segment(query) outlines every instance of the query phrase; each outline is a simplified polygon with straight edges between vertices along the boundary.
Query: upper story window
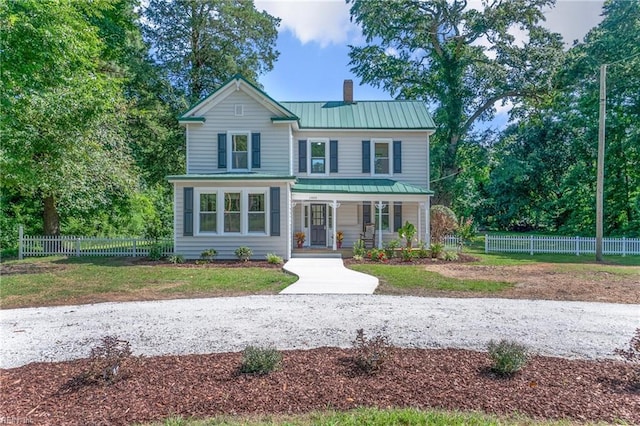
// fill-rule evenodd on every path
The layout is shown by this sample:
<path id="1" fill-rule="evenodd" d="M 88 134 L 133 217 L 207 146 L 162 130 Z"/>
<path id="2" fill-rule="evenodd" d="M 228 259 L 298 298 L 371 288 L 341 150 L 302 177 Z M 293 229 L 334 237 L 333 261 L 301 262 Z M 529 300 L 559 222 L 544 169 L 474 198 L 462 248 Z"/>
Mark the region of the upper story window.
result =
<path id="1" fill-rule="evenodd" d="M 313 140 L 313 139 L 309 141 L 311 154 L 310 157 L 310 173 L 315 174 L 326 174 L 327 156 L 328 152 L 326 140 Z"/>
<path id="2" fill-rule="evenodd" d="M 372 144 L 373 154 L 372 158 L 374 163 L 373 168 L 374 174 L 387 175 L 391 174 L 390 173 L 391 141 L 379 140 L 374 140 Z"/>
<path id="3" fill-rule="evenodd" d="M 231 170 L 248 170 L 249 162 L 249 143 L 250 137 L 249 133 L 246 133 L 230 133 L 231 155 Z"/>

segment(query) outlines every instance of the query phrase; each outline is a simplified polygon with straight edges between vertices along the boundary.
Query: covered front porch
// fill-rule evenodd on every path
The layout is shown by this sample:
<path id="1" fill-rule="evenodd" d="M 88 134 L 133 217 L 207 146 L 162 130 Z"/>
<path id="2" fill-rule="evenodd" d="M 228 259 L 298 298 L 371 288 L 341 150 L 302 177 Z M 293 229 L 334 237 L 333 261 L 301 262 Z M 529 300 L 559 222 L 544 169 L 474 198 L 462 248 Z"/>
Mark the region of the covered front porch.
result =
<path id="1" fill-rule="evenodd" d="M 291 197 L 291 218 L 294 253 L 300 253 L 310 249 L 321 249 L 334 251 L 348 249 L 350 254 L 353 246 L 361 237 L 367 224 L 374 235 L 369 245 L 381 248 L 385 242 L 397 238 L 397 230 L 407 221 L 413 223 L 418 231 L 416 240 L 429 241 L 429 209 L 431 192 L 423 188 L 389 179 L 303 179 L 299 178 L 292 188 Z M 295 235 L 301 232 L 305 234 L 304 241 L 301 245 Z"/>

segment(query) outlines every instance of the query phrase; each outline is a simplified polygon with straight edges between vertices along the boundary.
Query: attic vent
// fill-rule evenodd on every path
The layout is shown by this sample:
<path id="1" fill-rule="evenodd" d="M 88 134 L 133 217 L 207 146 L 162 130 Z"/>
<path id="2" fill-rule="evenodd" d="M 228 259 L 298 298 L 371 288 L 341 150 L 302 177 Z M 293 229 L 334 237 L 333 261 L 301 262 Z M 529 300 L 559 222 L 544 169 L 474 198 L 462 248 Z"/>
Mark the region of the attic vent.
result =
<path id="1" fill-rule="evenodd" d="M 244 114 L 244 109 L 242 104 L 237 104 L 234 106 L 234 110 L 235 116 L 243 116 Z"/>

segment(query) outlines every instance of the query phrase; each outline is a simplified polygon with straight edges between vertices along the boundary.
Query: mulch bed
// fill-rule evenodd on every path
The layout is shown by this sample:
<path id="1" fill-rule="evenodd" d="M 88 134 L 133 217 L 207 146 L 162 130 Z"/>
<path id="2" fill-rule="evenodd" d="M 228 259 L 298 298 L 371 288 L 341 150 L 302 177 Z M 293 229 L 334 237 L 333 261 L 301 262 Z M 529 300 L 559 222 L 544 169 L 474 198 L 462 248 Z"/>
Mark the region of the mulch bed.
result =
<path id="1" fill-rule="evenodd" d="M 2 389 L 0 417 L 45 425 L 76 425 L 99 424 L 120 425 L 158 420 L 174 415 L 204 417 L 222 414 L 235 415 L 293 414 L 326 409 L 347 410 L 363 406 L 437 408 L 456 410 L 476 410 L 503 415 L 518 412 L 537 419 L 570 419 L 574 421 L 623 421 L 640 425 L 640 391 L 633 386 L 633 368 L 628 364 L 612 361 L 582 361 L 535 356 L 524 369 L 511 379 L 497 377 L 489 370 L 490 362 L 485 353 L 462 350 L 394 349 L 394 356 L 377 375 L 361 374 L 354 366 L 352 349 L 321 348 L 306 351 L 284 351 L 283 369 L 265 376 L 247 376 L 238 373 L 241 353 L 139 358 L 129 369 L 128 377 L 111 385 L 78 385 L 77 377 L 88 369 L 88 360 L 57 363 L 36 363 L 14 369 L 0 370 Z"/>

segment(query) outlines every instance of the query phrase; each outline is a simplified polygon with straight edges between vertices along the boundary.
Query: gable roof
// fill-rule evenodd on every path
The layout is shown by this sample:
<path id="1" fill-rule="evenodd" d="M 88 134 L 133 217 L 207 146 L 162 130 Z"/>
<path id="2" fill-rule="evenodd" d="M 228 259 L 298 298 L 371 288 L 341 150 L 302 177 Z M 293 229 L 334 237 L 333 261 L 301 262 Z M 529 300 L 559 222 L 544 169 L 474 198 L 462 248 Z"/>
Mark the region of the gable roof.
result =
<path id="1" fill-rule="evenodd" d="M 204 114 L 234 91 L 241 90 L 258 101 L 272 112 L 277 119 L 289 119 L 298 120 L 296 116 L 279 103 L 273 99 L 267 94 L 252 83 L 239 74 L 235 74 L 232 78 L 228 80 L 212 93 L 191 107 L 185 112 L 178 117 L 179 123 L 183 124 L 197 122 L 203 123 L 205 120 Z"/>
<path id="2" fill-rule="evenodd" d="M 434 130 L 436 126 L 428 111 L 424 102 L 408 100 L 394 100 L 390 101 L 360 101 L 352 103 L 338 102 L 281 102 L 281 104 L 299 118 L 299 128 L 304 129 L 365 129 L 394 130 L 398 129 L 409 130 Z"/>
<path id="3" fill-rule="evenodd" d="M 318 102 L 278 102 L 241 75 L 237 74 L 208 96 L 191 107 L 178 118 L 179 124 L 198 123 L 205 123 L 204 114 L 234 91 L 241 90 L 258 101 L 273 113 L 272 122 L 293 122 L 300 129 L 362 129 L 385 130 L 435 130 L 436 126 L 424 102 L 412 100 L 368 101 L 361 101 L 350 103 L 340 101 Z"/>

